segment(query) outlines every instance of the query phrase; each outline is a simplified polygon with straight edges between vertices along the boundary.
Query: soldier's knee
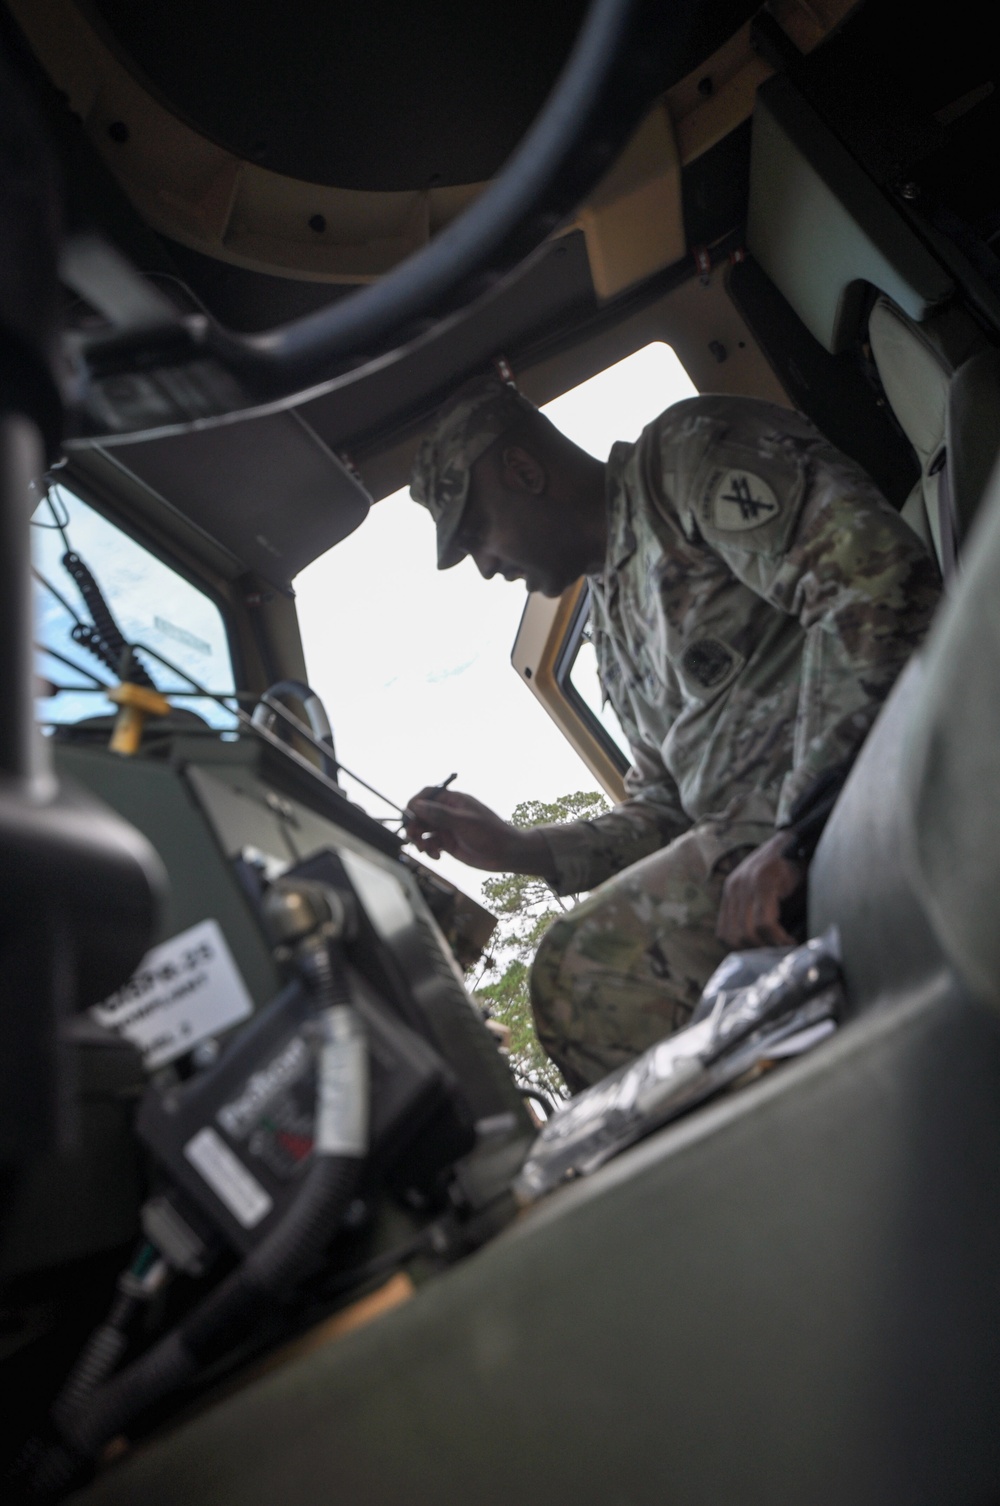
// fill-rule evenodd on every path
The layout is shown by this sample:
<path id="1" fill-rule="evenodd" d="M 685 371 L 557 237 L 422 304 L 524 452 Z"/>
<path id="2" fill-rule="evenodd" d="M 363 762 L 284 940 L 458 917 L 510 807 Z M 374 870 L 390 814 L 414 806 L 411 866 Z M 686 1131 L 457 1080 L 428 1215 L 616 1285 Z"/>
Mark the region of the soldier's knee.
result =
<path id="1" fill-rule="evenodd" d="M 543 1042 L 552 1039 L 555 1032 L 557 1009 L 560 997 L 565 993 L 562 975 L 566 954 L 572 943 L 576 928 L 572 915 L 555 920 L 542 937 L 531 968 L 529 983 L 530 995 L 537 1033 Z"/>

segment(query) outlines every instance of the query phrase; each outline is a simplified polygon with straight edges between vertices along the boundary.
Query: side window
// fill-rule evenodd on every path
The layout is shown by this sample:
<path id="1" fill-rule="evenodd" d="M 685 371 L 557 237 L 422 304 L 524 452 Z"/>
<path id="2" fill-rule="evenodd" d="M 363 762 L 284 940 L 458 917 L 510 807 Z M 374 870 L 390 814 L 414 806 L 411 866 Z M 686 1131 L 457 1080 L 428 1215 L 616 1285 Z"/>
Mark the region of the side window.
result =
<path id="1" fill-rule="evenodd" d="M 604 460 L 615 440 L 637 441 L 643 428 L 672 403 L 698 394 L 676 353 L 662 341 L 654 341 L 546 405 L 543 410 L 565 434 L 596 457 Z M 628 742 L 610 702 L 605 698 L 598 674 L 597 657 L 589 632 L 589 591 L 583 592 L 555 663 L 555 679 L 560 690 L 623 773 L 632 762 Z"/>
<path id="2" fill-rule="evenodd" d="M 101 604 L 92 596 L 88 602 L 86 582 L 72 556 L 80 560 L 95 580 L 111 617 L 156 687 L 213 728 L 228 729 L 235 725 L 234 712 L 197 693 L 196 685 L 224 697 L 233 695 L 235 684 L 224 620 L 216 604 L 202 591 L 64 486 L 54 485 L 33 516 L 33 561 L 35 574 L 37 670 L 40 682 L 39 721 L 48 728 L 113 714 L 116 708 L 102 692 L 118 681 L 116 653 L 103 657 L 85 645 L 101 632 Z"/>
<path id="3" fill-rule="evenodd" d="M 598 672 L 597 655 L 590 633 L 590 609 L 589 590 L 584 590 L 555 667 L 555 677 L 561 691 L 589 723 L 592 730 L 623 774 L 628 769 L 631 759 L 628 741 L 612 705 L 605 696 Z"/>

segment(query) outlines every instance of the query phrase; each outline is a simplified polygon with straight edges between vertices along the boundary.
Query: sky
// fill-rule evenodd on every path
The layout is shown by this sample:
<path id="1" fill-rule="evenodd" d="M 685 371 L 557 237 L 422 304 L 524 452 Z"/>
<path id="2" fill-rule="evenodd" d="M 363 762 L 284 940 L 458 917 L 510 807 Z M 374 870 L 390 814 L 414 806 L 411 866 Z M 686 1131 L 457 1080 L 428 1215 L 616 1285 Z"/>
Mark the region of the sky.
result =
<path id="1" fill-rule="evenodd" d="M 506 818 L 525 799 L 551 800 L 571 792 L 598 788 L 591 774 L 510 665 L 510 654 L 526 599 L 522 584 L 482 580 L 470 558 L 445 573 L 436 570 L 434 530 L 430 516 L 402 491 L 376 504 L 359 530 L 301 572 L 294 583 L 309 680 L 324 701 L 334 729 L 339 759 L 400 806 L 421 788 L 457 773 L 454 787 L 476 796 Z M 657 341 L 546 406 L 545 413 L 576 443 L 603 460 L 616 440 L 635 440 L 644 426 L 671 404 L 696 392 L 671 348 Z M 444 855 L 439 870 L 478 899 L 480 875 Z M 345 779 L 348 792 L 375 815 L 388 810 Z"/>

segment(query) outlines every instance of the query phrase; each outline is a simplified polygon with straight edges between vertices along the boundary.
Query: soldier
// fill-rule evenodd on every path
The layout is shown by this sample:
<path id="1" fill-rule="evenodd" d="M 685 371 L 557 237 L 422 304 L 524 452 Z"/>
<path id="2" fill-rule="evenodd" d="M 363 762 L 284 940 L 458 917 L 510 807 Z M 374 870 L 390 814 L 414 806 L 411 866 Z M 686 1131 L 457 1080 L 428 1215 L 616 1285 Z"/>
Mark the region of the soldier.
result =
<path id="1" fill-rule="evenodd" d="M 471 555 L 484 578 L 499 574 L 553 597 L 586 574 L 601 680 L 632 746 L 626 802 L 595 819 L 518 831 L 468 794 L 425 790 L 410 802 L 409 839 L 433 858 L 445 851 L 480 869 L 542 875 L 559 895 L 593 891 L 546 932 L 533 966 L 530 987 L 538 1036 L 574 1091 L 595 1081 L 686 1022 L 711 971 L 733 947 L 790 943 L 781 908 L 804 890 L 808 852 L 793 824 L 804 799 L 855 755 L 900 670 L 928 628 L 939 594 L 938 573 L 922 544 L 856 465 L 828 444 L 806 418 L 748 397 L 706 396 L 677 403 L 647 427 L 636 444 L 617 443 L 605 464 L 576 447 L 510 384 L 486 377 L 467 384 L 442 411 L 418 453 L 410 492 L 436 519 L 439 569 Z"/>

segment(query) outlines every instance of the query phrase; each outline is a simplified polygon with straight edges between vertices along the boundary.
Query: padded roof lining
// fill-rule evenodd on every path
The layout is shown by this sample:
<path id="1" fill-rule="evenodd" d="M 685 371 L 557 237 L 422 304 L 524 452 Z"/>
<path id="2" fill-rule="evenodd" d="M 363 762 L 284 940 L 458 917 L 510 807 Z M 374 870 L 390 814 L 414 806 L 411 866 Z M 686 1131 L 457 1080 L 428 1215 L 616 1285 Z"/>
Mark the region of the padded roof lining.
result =
<path id="1" fill-rule="evenodd" d="M 833 354 L 848 347 L 853 339 L 863 283 L 869 283 L 890 296 L 910 318 L 919 321 L 952 294 L 954 284 L 895 209 L 786 78 L 778 74 L 759 90 L 754 112 L 747 244 L 759 263 L 818 341 Z"/>
<path id="2" fill-rule="evenodd" d="M 487 368 L 498 355 L 513 357 L 524 343 L 594 312 L 597 308 L 584 236 L 577 230 L 550 242 L 489 297 L 396 362 L 303 405 L 301 411 L 317 434 L 334 450 L 346 445 L 355 459 L 372 448 L 381 448 L 394 434 L 425 423 L 443 399 L 467 377 Z M 403 478 L 396 477 L 391 486 L 400 485 Z M 380 485 L 375 495 L 384 494 Z"/>
<path id="3" fill-rule="evenodd" d="M 199 431 L 114 448 L 114 460 L 238 558 L 245 566 L 283 589 L 306 564 L 350 534 L 366 517 L 371 500 L 364 488 L 297 413 L 287 412 Z"/>
<path id="4" fill-rule="evenodd" d="M 157 0 L 156 4 L 136 5 L 133 0 L 90 0 L 89 6 L 132 70 L 147 81 L 160 98 L 213 141 L 280 174 L 341 188 L 390 191 L 479 181 L 493 175 L 524 133 L 546 97 L 579 29 L 587 0 L 560 0 L 559 5 L 539 5 L 533 0 L 506 0 L 503 6 L 455 5 L 452 0 L 369 0 L 363 5 L 316 0 L 257 0 L 249 7 L 234 0 Z"/>

